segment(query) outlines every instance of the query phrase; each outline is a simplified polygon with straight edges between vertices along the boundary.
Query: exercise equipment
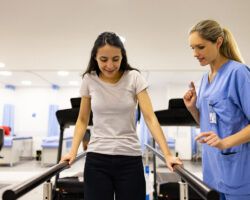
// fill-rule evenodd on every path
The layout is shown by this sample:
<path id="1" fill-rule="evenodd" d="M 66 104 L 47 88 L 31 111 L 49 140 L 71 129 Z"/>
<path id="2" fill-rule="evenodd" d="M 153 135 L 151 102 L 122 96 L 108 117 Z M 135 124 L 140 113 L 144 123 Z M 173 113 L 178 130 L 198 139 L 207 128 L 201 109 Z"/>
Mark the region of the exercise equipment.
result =
<path id="1" fill-rule="evenodd" d="M 219 193 L 215 190 L 210 188 L 201 180 L 185 169 L 182 166 L 176 165 L 172 167 L 174 168 L 175 173 L 179 175 L 180 179 L 181 180 L 177 183 L 179 184 L 179 188 L 176 187 L 177 184 L 172 184 L 172 189 L 171 187 L 169 191 L 174 191 L 179 189 L 179 196 L 178 194 L 180 200 L 187 200 L 192 198 L 189 198 L 189 192 L 190 188 L 194 197 L 191 199 L 203 200 L 201 199 L 208 200 L 219 200 Z M 165 162 L 164 156 L 154 148 L 150 145 L 146 145 L 149 150 L 151 151 L 159 158 L 164 162 Z M 166 200 L 168 199 L 167 196 L 168 198 L 169 193 L 166 194 Z M 163 192 L 165 191 L 160 191 L 161 194 L 165 193 Z M 174 197 L 170 200 L 174 200 L 175 197 Z"/>
<path id="2" fill-rule="evenodd" d="M 188 110 L 187 110 L 183 100 L 184 99 L 178 98 L 174 99 L 170 99 L 169 102 L 168 109 L 155 111 L 156 117 L 157 117 L 160 124 L 166 126 L 198 126 L 198 125 Z"/>
<path id="3" fill-rule="evenodd" d="M 173 98 L 175 99 L 170 99 L 168 103 L 168 109 L 155 111 L 156 117 L 157 117 L 160 124 L 160 125 L 165 126 L 198 126 L 197 122 L 194 119 L 190 113 L 187 109 L 182 98 Z M 174 200 L 179 199 L 180 189 L 178 181 L 179 182 L 180 181 L 178 177 L 172 174 L 168 173 L 169 174 L 163 173 L 157 173 L 156 166 L 156 156 L 157 155 L 153 154 L 153 161 L 154 183 L 154 194 L 153 192 L 154 199 L 166 199 L 166 196 L 168 196 L 168 199 Z M 199 199 L 199 196 L 190 188 L 189 190 L 190 196 L 193 200 Z M 161 182 L 157 181 L 157 177 L 159 179 L 168 180 L 168 182 Z M 151 148 L 156 148 L 154 138 L 152 143 L 153 147 Z M 183 189 L 183 184 L 182 187 Z"/>
<path id="4" fill-rule="evenodd" d="M 55 182 L 53 190 L 53 195 L 55 199 L 60 200 L 71 199 L 78 200 L 82 200 L 84 196 L 83 190 L 84 184 L 82 179 L 77 176 L 71 177 L 69 177 L 59 178 L 59 174 L 57 174 L 55 180 Z M 75 125 L 79 112 L 80 105 L 81 99 L 80 97 L 76 98 L 72 98 L 70 99 L 72 108 L 70 109 L 59 110 L 56 112 L 56 116 L 60 126 L 60 130 L 59 145 L 57 155 L 57 162 L 58 164 L 61 158 L 63 144 L 64 130 L 67 128 L 71 125 Z M 92 125 L 92 111 L 90 115 L 89 126 Z M 87 141 L 89 138 L 89 131 L 88 129 L 85 138 Z"/>
<path id="5" fill-rule="evenodd" d="M 44 193 L 43 199 L 49 200 L 62 198 L 74 200 L 78 198 L 72 197 L 67 198 L 60 196 L 62 197 L 57 197 L 53 195 L 53 186 L 50 180 L 51 178 L 67 168 L 69 168 L 69 164 L 67 162 L 63 162 L 52 167 L 46 171 L 35 177 L 23 182 L 23 183 L 15 185 L 7 189 L 3 193 L 2 200 L 15 200 L 29 192 L 40 184 L 44 183 L 44 190 L 43 195 Z M 174 171 L 180 178 L 180 189 L 179 187 L 180 195 L 180 200 L 188 200 L 188 185 L 198 194 L 200 199 L 207 200 L 219 200 L 219 196 L 218 192 L 210 188 L 199 179 L 186 170 L 181 166 L 174 166 Z M 164 157 L 152 147 L 147 145 L 147 149 L 148 148 L 157 156 L 162 160 L 164 160 Z M 75 162 L 84 157 L 87 153 L 82 153 L 78 155 L 74 162 Z M 160 197 L 156 199 L 166 200 L 166 197 Z M 176 190 L 176 187 L 172 188 Z M 175 199 L 170 199 L 173 200 Z"/>

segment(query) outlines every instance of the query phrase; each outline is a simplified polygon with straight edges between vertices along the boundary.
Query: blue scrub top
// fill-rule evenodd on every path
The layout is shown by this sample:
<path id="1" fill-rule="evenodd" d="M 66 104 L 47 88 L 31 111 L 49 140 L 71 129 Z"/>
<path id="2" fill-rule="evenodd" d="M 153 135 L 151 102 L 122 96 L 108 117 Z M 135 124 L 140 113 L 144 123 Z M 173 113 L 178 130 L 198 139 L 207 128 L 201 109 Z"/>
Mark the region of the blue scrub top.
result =
<path id="1" fill-rule="evenodd" d="M 224 138 L 234 134 L 250 124 L 250 69 L 245 64 L 230 60 L 222 66 L 217 73 L 213 81 L 210 84 L 207 72 L 202 79 L 199 91 L 196 105 L 200 112 L 200 124 L 201 132 L 214 131 L 220 138 Z M 203 178 L 205 183 L 222 193 L 231 194 L 250 194 L 250 143 L 246 143 L 223 150 L 204 144 L 202 151 Z"/>

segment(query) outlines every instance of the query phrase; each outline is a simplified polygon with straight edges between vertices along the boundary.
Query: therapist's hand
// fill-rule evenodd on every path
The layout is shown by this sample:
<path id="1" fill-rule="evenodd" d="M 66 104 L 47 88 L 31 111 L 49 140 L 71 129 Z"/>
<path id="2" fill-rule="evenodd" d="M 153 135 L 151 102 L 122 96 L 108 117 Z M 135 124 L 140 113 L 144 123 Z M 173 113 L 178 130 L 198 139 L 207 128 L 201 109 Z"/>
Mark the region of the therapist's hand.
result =
<path id="1" fill-rule="evenodd" d="M 205 143 L 210 146 L 215 147 L 221 150 L 225 149 L 223 141 L 217 134 L 211 131 L 207 132 L 203 132 L 199 134 L 195 137 L 195 140 L 201 143 Z"/>
<path id="2" fill-rule="evenodd" d="M 183 98 L 185 105 L 190 112 L 193 112 L 191 111 L 196 109 L 196 104 L 197 96 L 195 86 L 193 81 L 192 81 L 189 86 L 189 89 L 185 94 Z"/>

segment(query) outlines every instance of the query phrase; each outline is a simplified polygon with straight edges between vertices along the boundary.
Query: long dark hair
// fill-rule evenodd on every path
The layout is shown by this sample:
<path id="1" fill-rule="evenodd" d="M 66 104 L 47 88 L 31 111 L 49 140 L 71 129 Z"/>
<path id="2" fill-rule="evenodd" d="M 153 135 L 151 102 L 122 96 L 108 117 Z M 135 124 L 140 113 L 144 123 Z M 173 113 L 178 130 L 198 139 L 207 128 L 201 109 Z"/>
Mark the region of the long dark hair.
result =
<path id="1" fill-rule="evenodd" d="M 136 70 L 139 71 L 136 69 L 131 67 L 128 62 L 127 59 L 126 51 L 124 47 L 123 43 L 118 35 L 112 32 L 102 32 L 97 38 L 95 42 L 91 52 L 91 56 L 89 61 L 88 66 L 86 70 L 83 74 L 82 77 L 86 74 L 95 71 L 99 77 L 100 71 L 98 64 L 96 60 L 96 56 L 98 49 L 106 45 L 107 44 L 121 49 L 122 59 L 120 69 L 120 71 L 132 70 Z"/>

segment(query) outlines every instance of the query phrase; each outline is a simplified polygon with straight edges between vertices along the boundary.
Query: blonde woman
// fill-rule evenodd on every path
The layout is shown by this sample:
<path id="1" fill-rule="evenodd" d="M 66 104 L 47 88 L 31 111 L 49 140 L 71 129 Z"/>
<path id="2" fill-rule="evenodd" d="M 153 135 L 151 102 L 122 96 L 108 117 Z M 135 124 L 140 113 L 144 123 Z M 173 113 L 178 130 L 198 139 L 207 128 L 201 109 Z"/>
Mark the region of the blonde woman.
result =
<path id="1" fill-rule="evenodd" d="M 218 190 L 221 194 L 221 200 L 250 200 L 250 109 L 250 68 L 244 64 L 239 52 L 237 45 L 230 31 L 220 26 L 219 23 L 213 20 L 203 20 L 196 24 L 191 30 L 189 36 L 190 47 L 192 48 L 194 57 L 199 61 L 201 66 L 209 65 L 210 69 L 208 73 L 205 73 L 202 79 L 198 95 L 196 92 L 194 83 L 191 81 L 190 88 L 184 96 L 184 101 L 187 108 L 200 125 L 201 132 L 195 139 L 203 144 L 202 154 L 203 176 L 204 180 L 209 186 Z"/>

